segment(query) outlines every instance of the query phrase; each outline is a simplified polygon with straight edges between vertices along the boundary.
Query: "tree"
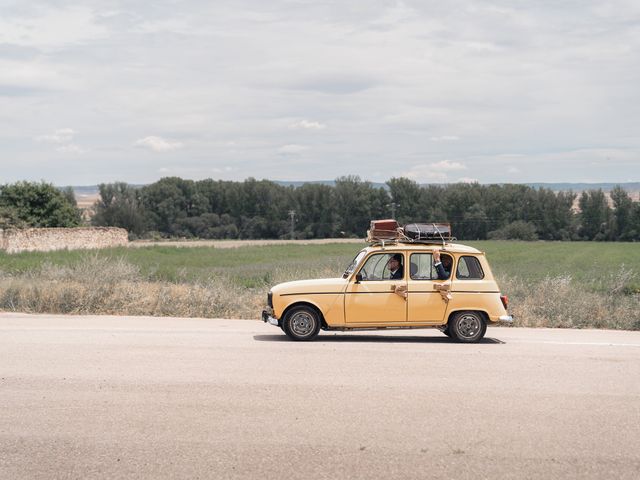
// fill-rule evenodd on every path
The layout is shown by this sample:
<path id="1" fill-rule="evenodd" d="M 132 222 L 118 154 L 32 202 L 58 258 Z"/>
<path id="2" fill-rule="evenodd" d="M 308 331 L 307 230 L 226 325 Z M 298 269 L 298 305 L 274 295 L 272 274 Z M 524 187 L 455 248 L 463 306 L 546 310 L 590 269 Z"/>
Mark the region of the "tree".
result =
<path id="1" fill-rule="evenodd" d="M 616 185 L 612 190 L 610 195 L 614 205 L 614 235 L 616 240 L 632 240 L 634 236 L 633 227 L 633 212 L 634 206 L 632 200 L 625 190 L 624 191 L 620 185 Z"/>
<path id="2" fill-rule="evenodd" d="M 124 228 L 131 233 L 140 236 L 147 230 L 147 223 L 145 220 L 145 213 L 140 201 L 140 190 L 123 182 L 117 182 L 109 184 L 99 184 L 100 197 L 94 206 L 96 212 L 92 219 L 92 224 L 99 226 L 112 226 Z"/>
<path id="3" fill-rule="evenodd" d="M 389 197 L 386 191 L 381 188 L 377 189 L 373 187 L 370 182 L 363 181 L 357 176 L 348 176 L 335 179 L 335 199 L 334 203 L 339 217 L 340 228 L 347 236 L 364 236 L 371 220 L 375 218 L 379 218 L 388 211 Z"/>
<path id="4" fill-rule="evenodd" d="M 488 220 L 486 213 L 480 204 L 476 203 L 464 214 L 459 234 L 461 239 L 478 240 L 482 240 L 487 238 Z"/>
<path id="5" fill-rule="evenodd" d="M 334 188 L 328 185 L 316 184 L 304 184 L 293 191 L 293 195 L 295 200 L 295 209 L 298 221 L 297 226 L 297 230 L 303 238 L 326 238 L 335 236 L 337 228 L 337 215 L 335 211 L 334 198 Z"/>
<path id="6" fill-rule="evenodd" d="M 0 210 L 5 213 L 0 213 L 0 215 L 8 225 L 20 228 L 25 226 L 32 227 L 74 227 L 81 224 L 81 214 L 73 197 L 68 191 L 61 191 L 51 184 L 43 182 L 39 183 L 24 181 L 0 186 Z"/>
<path id="7" fill-rule="evenodd" d="M 591 190 L 583 192 L 579 200 L 580 214 L 580 224 L 579 233 L 582 239 L 602 241 L 608 239 L 610 232 L 611 209 L 609 207 L 605 196 L 602 190 Z"/>
<path id="8" fill-rule="evenodd" d="M 170 236 L 175 234 L 179 220 L 188 217 L 192 204 L 192 198 L 194 190 L 194 182 L 190 180 L 184 180 L 178 177 L 165 177 L 154 183 L 142 188 L 140 194 L 141 202 L 147 214 L 151 229 L 155 230 Z"/>
<path id="9" fill-rule="evenodd" d="M 391 201 L 394 205 L 397 220 L 402 224 L 427 220 L 421 217 L 420 204 L 421 189 L 418 183 L 407 178 L 399 177 L 401 178 L 392 178 L 386 182 L 389 188 L 389 192 L 391 197 Z"/>

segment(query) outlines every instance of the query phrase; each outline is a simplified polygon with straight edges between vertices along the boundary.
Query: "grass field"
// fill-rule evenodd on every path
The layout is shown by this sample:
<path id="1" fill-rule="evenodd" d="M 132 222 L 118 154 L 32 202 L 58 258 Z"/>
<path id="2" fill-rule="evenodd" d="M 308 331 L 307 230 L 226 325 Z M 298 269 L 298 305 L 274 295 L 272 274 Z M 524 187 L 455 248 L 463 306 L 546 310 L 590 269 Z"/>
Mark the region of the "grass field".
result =
<path id="1" fill-rule="evenodd" d="M 0 309 L 32 312 L 133 314 L 257 318 L 268 289 L 272 284 L 295 279 L 339 276 L 361 246 L 357 244 L 326 244 L 322 245 L 283 245 L 219 249 L 208 247 L 181 248 L 169 247 L 116 248 L 90 252 L 83 251 L 11 254 L 0 253 Z M 640 247 L 630 243 L 485 241 L 468 243 L 486 252 L 502 290 L 511 297 L 511 310 L 516 316 L 519 325 L 640 329 Z"/>

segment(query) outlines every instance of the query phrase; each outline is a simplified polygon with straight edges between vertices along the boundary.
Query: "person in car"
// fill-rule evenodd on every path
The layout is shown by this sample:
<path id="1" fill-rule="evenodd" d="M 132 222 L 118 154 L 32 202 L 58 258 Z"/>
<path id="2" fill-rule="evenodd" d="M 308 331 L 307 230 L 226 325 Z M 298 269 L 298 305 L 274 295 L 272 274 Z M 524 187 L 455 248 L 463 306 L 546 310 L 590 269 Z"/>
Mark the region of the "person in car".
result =
<path id="1" fill-rule="evenodd" d="M 403 279 L 402 254 L 395 254 L 388 260 L 388 265 L 390 272 L 390 279 L 394 280 Z"/>
<path id="2" fill-rule="evenodd" d="M 435 249 L 433 253 L 434 266 L 437 272 L 439 280 L 448 280 L 451 274 L 452 262 L 452 258 L 448 255 L 445 254 L 441 256 L 439 249 Z"/>

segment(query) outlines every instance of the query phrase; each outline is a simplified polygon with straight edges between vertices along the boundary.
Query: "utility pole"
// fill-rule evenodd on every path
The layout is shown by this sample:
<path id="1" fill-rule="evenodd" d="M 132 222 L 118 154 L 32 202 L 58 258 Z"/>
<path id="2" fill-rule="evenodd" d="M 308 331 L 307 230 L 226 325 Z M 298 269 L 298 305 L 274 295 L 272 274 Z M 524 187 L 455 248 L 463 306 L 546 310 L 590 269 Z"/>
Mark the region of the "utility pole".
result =
<path id="1" fill-rule="evenodd" d="M 295 214 L 296 214 L 295 210 L 291 209 L 293 210 L 289 210 L 288 215 L 289 213 L 291 224 L 291 233 L 290 233 L 292 241 L 295 237 Z"/>
<path id="2" fill-rule="evenodd" d="M 391 218 L 395 219 L 396 207 L 400 206 L 394 202 L 392 202 L 387 205 L 391 207 Z"/>

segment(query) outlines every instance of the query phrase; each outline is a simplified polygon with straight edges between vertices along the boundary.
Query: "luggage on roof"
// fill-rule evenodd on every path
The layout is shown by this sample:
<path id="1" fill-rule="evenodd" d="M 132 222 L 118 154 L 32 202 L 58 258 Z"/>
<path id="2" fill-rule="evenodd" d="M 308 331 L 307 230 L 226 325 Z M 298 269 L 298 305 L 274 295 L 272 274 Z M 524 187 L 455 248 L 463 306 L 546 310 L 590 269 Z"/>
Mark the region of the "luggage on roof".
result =
<path id="1" fill-rule="evenodd" d="M 400 236 L 400 231 L 398 222 L 393 219 L 386 219 L 382 220 L 372 220 L 370 224 L 370 228 L 368 232 L 368 238 L 379 240 L 397 240 Z"/>
<path id="2" fill-rule="evenodd" d="M 447 223 L 412 223 L 404 226 L 404 234 L 408 239 L 416 241 L 435 241 L 439 242 L 445 240 L 452 240 L 451 225 Z"/>
<path id="3" fill-rule="evenodd" d="M 447 223 L 413 223 L 400 227 L 397 221 L 393 219 L 385 219 L 383 220 L 372 220 L 367 235 L 366 241 L 370 243 L 404 242 L 411 243 L 439 243 L 453 240 L 451 225 Z"/>

